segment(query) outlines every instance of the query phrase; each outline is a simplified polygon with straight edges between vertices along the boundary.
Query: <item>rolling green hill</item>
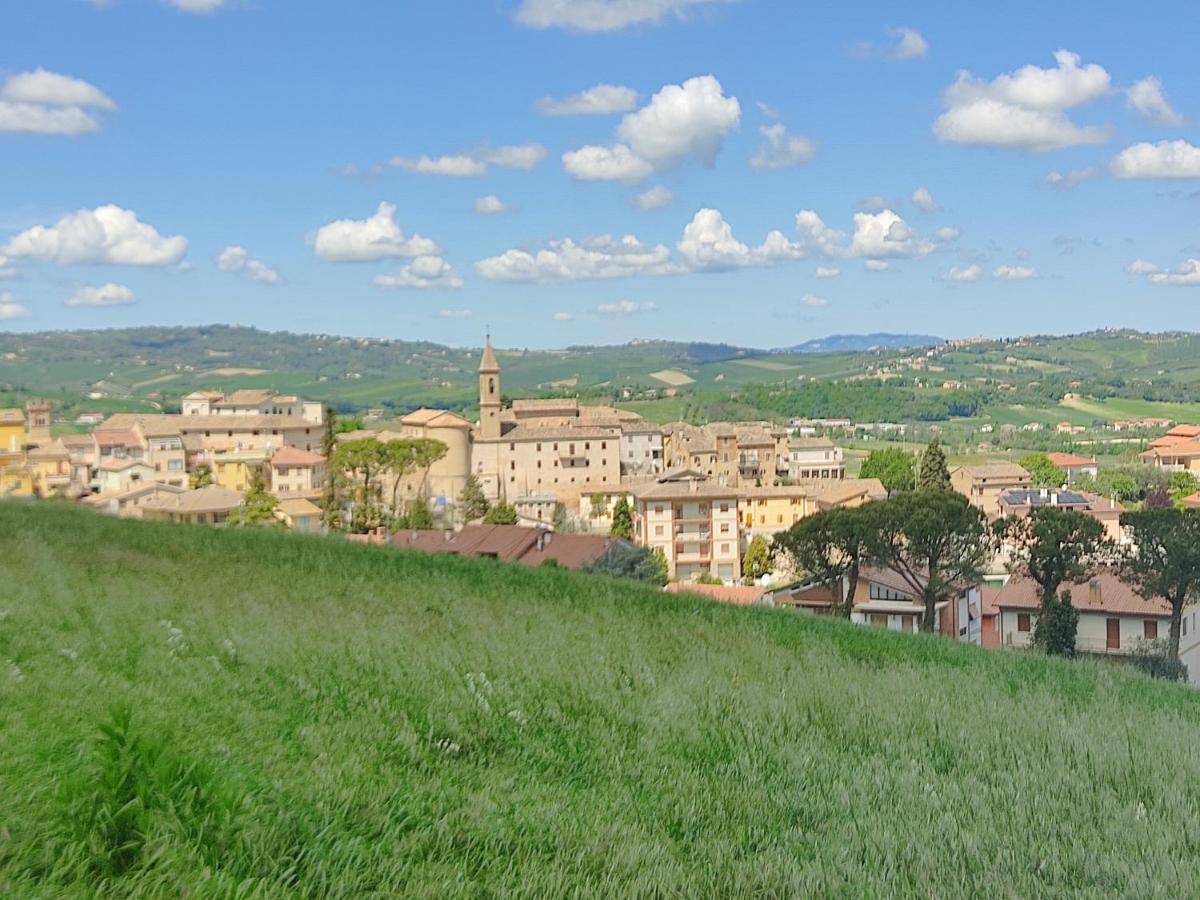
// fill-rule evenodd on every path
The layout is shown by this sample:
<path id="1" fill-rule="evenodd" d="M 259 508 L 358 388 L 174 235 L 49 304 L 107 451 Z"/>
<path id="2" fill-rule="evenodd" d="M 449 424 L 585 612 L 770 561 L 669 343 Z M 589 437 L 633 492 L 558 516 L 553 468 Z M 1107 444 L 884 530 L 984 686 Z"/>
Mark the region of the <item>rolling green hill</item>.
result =
<path id="1" fill-rule="evenodd" d="M 769 609 L 740 609 L 564 571 L 404 553 L 282 533 L 222 531 L 115 520 L 64 507 L 0 504 L 0 896 L 907 896 L 1191 896 L 1200 892 L 1197 784 L 1200 765 L 1200 694 L 1114 668 L 981 650 L 934 638 L 895 635 Z"/>

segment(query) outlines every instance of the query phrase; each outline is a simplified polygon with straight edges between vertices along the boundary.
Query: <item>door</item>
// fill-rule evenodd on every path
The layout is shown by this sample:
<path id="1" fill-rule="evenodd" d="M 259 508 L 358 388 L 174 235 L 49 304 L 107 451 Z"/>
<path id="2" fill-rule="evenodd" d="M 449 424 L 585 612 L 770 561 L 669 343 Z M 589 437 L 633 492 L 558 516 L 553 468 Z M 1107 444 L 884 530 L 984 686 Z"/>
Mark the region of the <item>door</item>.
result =
<path id="1" fill-rule="evenodd" d="M 1120 648 L 1120 620 L 1116 618 L 1110 618 L 1106 620 L 1106 648 L 1112 650 Z"/>

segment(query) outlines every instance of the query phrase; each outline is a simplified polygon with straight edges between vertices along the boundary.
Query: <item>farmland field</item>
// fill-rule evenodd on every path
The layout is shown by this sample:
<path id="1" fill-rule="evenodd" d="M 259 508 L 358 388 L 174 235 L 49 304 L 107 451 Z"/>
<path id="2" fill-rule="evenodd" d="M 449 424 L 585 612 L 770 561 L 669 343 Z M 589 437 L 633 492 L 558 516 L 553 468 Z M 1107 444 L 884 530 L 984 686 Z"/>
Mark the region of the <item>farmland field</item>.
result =
<path id="1" fill-rule="evenodd" d="M 571 572 L 400 552 L 273 532 L 223 531 L 106 519 L 70 508 L 0 505 L 0 896 L 420 896 L 1194 896 L 1200 892 L 1200 694 L 1109 666 L 982 650 L 935 638 L 896 635 L 771 609 L 740 609 Z"/>

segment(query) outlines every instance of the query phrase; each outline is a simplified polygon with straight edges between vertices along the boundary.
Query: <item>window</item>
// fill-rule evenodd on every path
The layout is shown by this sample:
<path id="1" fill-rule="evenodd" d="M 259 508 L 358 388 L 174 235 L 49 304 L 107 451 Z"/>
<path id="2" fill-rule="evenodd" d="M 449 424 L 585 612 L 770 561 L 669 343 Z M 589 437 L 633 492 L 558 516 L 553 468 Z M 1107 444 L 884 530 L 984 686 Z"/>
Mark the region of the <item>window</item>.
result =
<path id="1" fill-rule="evenodd" d="M 722 523 L 720 527 L 720 533 L 725 534 L 729 534 L 729 523 Z"/>
<path id="2" fill-rule="evenodd" d="M 1145 640 L 1156 640 L 1158 636 L 1158 624 L 1156 620 L 1145 620 L 1143 627 Z"/>
<path id="3" fill-rule="evenodd" d="M 655 536 L 664 536 L 664 525 L 656 525 L 655 528 Z"/>
<path id="4" fill-rule="evenodd" d="M 541 443 L 537 443 L 539 444 L 536 444 L 536 449 L 537 453 L 542 451 L 542 447 Z"/>
<path id="5" fill-rule="evenodd" d="M 720 511 L 723 513 L 728 513 L 729 509 L 729 504 L 726 502 L 722 502 L 720 505 Z"/>
<path id="6" fill-rule="evenodd" d="M 722 555 L 728 555 L 730 551 L 729 550 L 730 545 L 727 543 L 722 543 L 720 546 L 720 551 Z"/>
<path id="7" fill-rule="evenodd" d="M 655 506 L 655 513 L 658 514 L 662 514 L 663 512 L 663 505 L 659 504 Z"/>
<path id="8" fill-rule="evenodd" d="M 606 442 L 602 440 L 600 448 L 601 450 L 605 450 L 606 448 Z"/>
<path id="9" fill-rule="evenodd" d="M 869 596 L 871 600 L 899 601 L 910 600 L 910 596 L 906 594 L 883 585 L 872 583 L 869 587 Z"/>
<path id="10" fill-rule="evenodd" d="M 1030 613 L 1018 613 L 1017 618 L 1017 628 L 1018 632 L 1028 632 L 1031 630 Z"/>

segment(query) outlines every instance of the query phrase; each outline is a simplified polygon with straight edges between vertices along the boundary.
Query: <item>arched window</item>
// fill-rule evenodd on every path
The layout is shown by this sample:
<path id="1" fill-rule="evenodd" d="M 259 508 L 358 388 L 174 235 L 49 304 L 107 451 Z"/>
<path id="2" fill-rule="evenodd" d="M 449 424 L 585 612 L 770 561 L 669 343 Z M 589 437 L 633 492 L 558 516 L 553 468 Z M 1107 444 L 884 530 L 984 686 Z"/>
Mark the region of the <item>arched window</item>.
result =
<path id="1" fill-rule="evenodd" d="M 495 392 L 495 382 L 494 378 L 489 377 L 488 382 L 488 391 L 489 395 L 493 395 Z"/>

